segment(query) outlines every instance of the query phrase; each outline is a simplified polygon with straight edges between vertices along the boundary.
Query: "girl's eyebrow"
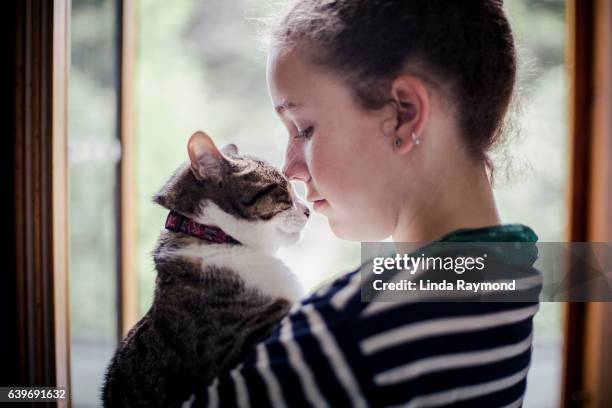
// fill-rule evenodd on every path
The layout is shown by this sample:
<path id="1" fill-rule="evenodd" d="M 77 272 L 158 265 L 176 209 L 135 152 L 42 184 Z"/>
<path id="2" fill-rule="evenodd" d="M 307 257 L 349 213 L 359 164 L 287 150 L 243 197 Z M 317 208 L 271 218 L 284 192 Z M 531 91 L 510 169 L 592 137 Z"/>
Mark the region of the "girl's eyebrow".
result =
<path id="1" fill-rule="evenodd" d="M 285 101 L 275 107 L 275 111 L 279 114 L 283 114 L 284 111 L 299 107 L 303 105 L 299 103 L 294 103 L 289 101 Z"/>

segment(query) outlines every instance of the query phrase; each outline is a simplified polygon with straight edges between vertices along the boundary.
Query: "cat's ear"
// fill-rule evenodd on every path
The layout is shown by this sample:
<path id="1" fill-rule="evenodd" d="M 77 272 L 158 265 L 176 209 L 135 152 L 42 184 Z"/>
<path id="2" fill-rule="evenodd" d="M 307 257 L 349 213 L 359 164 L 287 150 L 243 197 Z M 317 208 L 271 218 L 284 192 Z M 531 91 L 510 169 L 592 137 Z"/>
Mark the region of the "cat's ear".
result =
<path id="1" fill-rule="evenodd" d="M 158 192 L 152 196 L 152 202 L 164 207 L 166 207 L 166 197 L 162 192 Z"/>
<path id="2" fill-rule="evenodd" d="M 217 147 L 211 137 L 201 131 L 196 131 L 190 138 L 188 144 L 188 152 L 191 164 L 191 169 L 196 177 L 202 179 L 216 179 L 221 178 L 224 162 L 229 161 Z"/>
<path id="3" fill-rule="evenodd" d="M 238 148 L 235 144 L 231 143 L 230 143 L 226 145 L 220 150 L 225 154 L 236 155 L 240 154 L 238 152 Z"/>

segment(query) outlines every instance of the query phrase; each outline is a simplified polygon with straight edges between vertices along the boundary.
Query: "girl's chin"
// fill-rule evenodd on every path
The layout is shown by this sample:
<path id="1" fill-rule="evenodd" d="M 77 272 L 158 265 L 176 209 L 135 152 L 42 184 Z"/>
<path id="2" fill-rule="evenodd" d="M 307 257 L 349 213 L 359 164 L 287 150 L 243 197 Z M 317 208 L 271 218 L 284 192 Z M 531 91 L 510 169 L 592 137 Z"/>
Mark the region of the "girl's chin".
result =
<path id="1" fill-rule="evenodd" d="M 339 222 L 333 218 L 327 217 L 328 224 L 331 230 L 336 237 L 343 240 L 352 241 L 357 241 L 356 236 L 354 229 L 355 225 L 350 225 L 347 223 Z"/>
<path id="2" fill-rule="evenodd" d="M 328 225 L 335 236 L 342 240 L 360 242 L 372 242 L 382 240 L 389 236 L 391 234 L 386 234 L 379 229 L 377 225 L 367 225 L 362 223 L 366 221 L 352 220 L 338 220 L 337 217 L 333 217 L 327 216 Z"/>

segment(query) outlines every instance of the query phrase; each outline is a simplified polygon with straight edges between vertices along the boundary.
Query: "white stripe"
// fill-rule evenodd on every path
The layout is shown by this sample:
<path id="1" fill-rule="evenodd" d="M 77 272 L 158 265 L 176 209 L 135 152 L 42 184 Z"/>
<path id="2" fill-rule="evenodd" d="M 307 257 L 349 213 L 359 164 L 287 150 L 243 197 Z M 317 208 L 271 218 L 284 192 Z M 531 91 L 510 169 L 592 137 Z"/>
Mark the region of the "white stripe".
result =
<path id="1" fill-rule="evenodd" d="M 405 296 L 401 300 L 393 302 L 394 301 L 372 301 L 364 308 L 360 314 L 361 317 L 369 317 L 372 315 L 396 308 L 404 306 L 408 304 L 419 302 L 422 298 L 414 298 L 410 296 Z"/>
<path id="2" fill-rule="evenodd" d="M 244 379 L 240 373 L 240 370 L 243 365 L 244 364 L 240 364 L 230 372 L 230 376 L 233 378 L 235 386 L 236 394 L 236 402 L 238 407 L 243 407 L 247 408 L 250 407 L 247 388 Z"/>
<path id="3" fill-rule="evenodd" d="M 189 399 L 184 401 L 181 405 L 181 408 L 188 408 L 192 407 L 193 403 L 195 399 L 195 394 L 192 394 L 190 398 Z"/>
<path id="4" fill-rule="evenodd" d="M 279 339 L 284 346 L 287 353 L 289 362 L 296 372 L 302 384 L 305 396 L 308 399 L 312 406 L 319 407 L 327 407 L 328 405 L 320 392 L 317 386 L 311 371 L 305 362 L 300 348 L 293 338 L 292 327 L 291 321 L 288 318 L 281 328 Z"/>
<path id="5" fill-rule="evenodd" d="M 208 408 L 216 408 L 219 406 L 218 385 L 219 381 L 217 376 L 208 388 L 207 393 L 208 391 Z"/>
<path id="6" fill-rule="evenodd" d="M 371 301 L 364 309 L 361 313 L 361 317 L 367 317 L 396 308 L 402 307 L 408 304 L 417 303 L 428 299 L 439 298 L 441 297 L 435 293 L 430 296 L 422 295 L 406 295 L 401 300 L 395 301 Z M 516 290 L 517 296 L 520 296 L 520 291 L 532 289 L 543 284 L 543 280 L 542 276 L 538 274 L 533 276 L 517 279 L 516 280 Z M 458 296 L 468 299 L 470 296 L 479 297 L 484 294 L 496 292 L 493 290 L 480 290 L 482 291 L 466 294 L 459 294 Z M 506 282 L 505 280 L 499 280 L 499 282 Z"/>
<path id="7" fill-rule="evenodd" d="M 268 395 L 273 407 L 287 407 L 282 395 L 279 383 L 271 369 L 269 363 L 270 363 L 267 351 L 264 344 L 260 343 L 256 348 L 257 356 L 256 367 L 263 379 L 267 387 Z"/>
<path id="8" fill-rule="evenodd" d="M 489 382 L 473 385 L 455 388 L 437 393 L 427 395 L 419 396 L 411 400 L 409 404 L 400 406 L 406 408 L 429 407 L 444 405 L 481 396 L 502 390 L 510 387 L 516 384 L 525 378 L 529 367 L 527 367 L 519 372 L 507 377 Z"/>
<path id="9" fill-rule="evenodd" d="M 459 353 L 428 358 L 423 359 L 397 367 L 383 372 L 376 375 L 374 381 L 379 385 L 390 385 L 409 380 L 419 376 L 425 375 L 433 372 L 447 370 L 462 367 L 467 367 L 500 361 L 523 353 L 531 347 L 532 340 L 532 336 L 530 335 L 520 342 L 509 346 L 505 346 L 481 351 Z"/>
<path id="10" fill-rule="evenodd" d="M 297 302 L 292 305 L 287 314 L 290 315 L 292 315 L 296 313 L 303 305 L 301 302 Z M 285 318 L 288 318 L 286 315 Z"/>
<path id="11" fill-rule="evenodd" d="M 360 290 L 361 286 L 361 271 L 357 271 L 353 277 L 352 276 L 346 286 L 333 295 L 330 302 L 335 309 L 339 310 L 345 307 L 349 300 Z"/>
<path id="12" fill-rule="evenodd" d="M 351 400 L 352 407 L 367 407 L 367 404 L 362 394 L 358 384 L 351 371 L 346 361 L 342 352 L 338 347 L 335 341 L 327 329 L 323 320 L 311 303 L 303 307 L 302 310 L 311 326 L 320 328 L 320 330 L 312 330 L 312 332 L 319 342 L 323 351 L 330 363 L 336 376 L 345 389 L 347 394 Z"/>
<path id="13" fill-rule="evenodd" d="M 486 314 L 484 315 L 442 318 L 418 322 L 393 329 L 373 336 L 361 341 L 360 346 L 363 353 L 367 355 L 392 346 L 417 339 L 439 335 L 483 329 L 501 326 L 520 321 L 534 315 L 539 308 L 539 304 L 520 309 Z"/>
<path id="14" fill-rule="evenodd" d="M 522 406 L 523 402 L 524 396 L 521 396 L 520 398 L 509 404 L 501 408 L 519 408 Z"/>
<path id="15" fill-rule="evenodd" d="M 516 280 L 516 292 L 520 291 L 534 288 L 535 287 L 543 285 L 543 274 L 536 274 L 532 276 L 519 279 Z"/>

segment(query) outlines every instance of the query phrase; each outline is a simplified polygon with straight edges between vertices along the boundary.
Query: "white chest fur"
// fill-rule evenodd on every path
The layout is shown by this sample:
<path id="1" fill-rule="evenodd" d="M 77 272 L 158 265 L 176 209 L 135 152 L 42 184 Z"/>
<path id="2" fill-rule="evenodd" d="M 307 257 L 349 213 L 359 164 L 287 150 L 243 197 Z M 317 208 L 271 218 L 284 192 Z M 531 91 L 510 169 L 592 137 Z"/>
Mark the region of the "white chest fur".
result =
<path id="1" fill-rule="evenodd" d="M 270 254 L 264 253 L 242 245 L 232 245 L 201 243 L 203 244 L 194 244 L 181 248 L 163 252 L 158 255 L 162 257 L 171 256 L 185 257 L 200 263 L 203 268 L 212 265 L 223 268 L 227 268 L 238 274 L 248 287 L 259 289 L 263 293 L 275 298 L 284 298 L 293 303 L 301 299 L 305 292 L 294 274 L 281 260 Z"/>

